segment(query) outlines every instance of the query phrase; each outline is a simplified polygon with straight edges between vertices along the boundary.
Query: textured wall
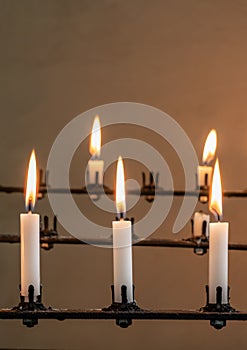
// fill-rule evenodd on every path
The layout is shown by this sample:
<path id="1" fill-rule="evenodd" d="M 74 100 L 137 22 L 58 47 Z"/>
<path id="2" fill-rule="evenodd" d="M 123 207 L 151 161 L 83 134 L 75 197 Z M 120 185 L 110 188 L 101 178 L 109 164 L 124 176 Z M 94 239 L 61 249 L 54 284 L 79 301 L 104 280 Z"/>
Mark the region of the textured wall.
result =
<path id="1" fill-rule="evenodd" d="M 23 184 L 27 159 L 32 148 L 36 148 L 40 166 L 45 168 L 51 146 L 58 132 L 76 115 L 95 106 L 115 101 L 133 101 L 153 105 L 170 114 L 184 129 L 191 138 L 199 157 L 202 151 L 202 144 L 209 130 L 215 126 L 219 135 L 219 151 L 224 189 L 242 189 L 246 187 L 247 127 L 246 111 L 247 76 L 246 1 L 212 0 L 119 1 L 101 0 L 96 1 L 56 0 L 0 0 L 0 104 L 1 108 L 0 147 L 1 170 L 0 183 L 19 186 Z M 19 321 L 0 321 L 0 347 L 11 348 L 37 348 L 136 349 L 178 349 L 182 348 L 221 349 L 244 348 L 247 340 L 245 323 L 230 323 L 220 332 L 211 328 L 207 322 L 136 321 L 128 330 L 119 329 L 110 321 L 41 321 L 38 327 L 26 330 Z M 198 308 L 204 304 L 204 286 L 207 281 L 207 256 L 197 257 L 189 250 L 138 248 L 134 249 L 134 269 L 137 299 L 141 306 L 159 308 Z M 100 307 L 110 304 L 109 286 L 112 280 L 112 250 L 90 247 L 62 247 L 42 253 L 42 279 L 44 287 L 44 303 L 59 307 Z M 0 307 L 8 307 L 18 303 L 19 263 L 19 245 L 0 245 Z M 246 278 L 247 255 L 240 252 L 230 252 L 230 278 L 232 302 L 237 308 L 247 309 Z M 22 195 L 8 195 L 0 194 L 0 232 L 18 233 L 18 215 L 23 209 Z M 224 204 L 225 219 L 231 222 L 230 240 L 246 242 L 245 221 L 245 200 L 227 199 Z M 81 186 L 82 162 L 87 162 L 88 154 L 78 151 L 75 157 L 71 179 L 73 186 Z M 179 204 L 177 200 L 168 221 L 154 234 L 171 238 L 169 227 L 174 218 Z M 50 213 L 49 202 L 45 199 L 37 204 L 36 210 L 43 214 Z M 107 175 L 108 184 L 113 183 L 113 171 Z M 179 237 L 188 235 L 188 225 Z M 80 197 L 82 208 L 88 200 Z M 172 152 L 169 148 L 166 155 L 172 159 Z M 180 186 L 182 180 L 178 177 L 175 185 Z M 105 140 L 111 137 L 105 132 Z"/>

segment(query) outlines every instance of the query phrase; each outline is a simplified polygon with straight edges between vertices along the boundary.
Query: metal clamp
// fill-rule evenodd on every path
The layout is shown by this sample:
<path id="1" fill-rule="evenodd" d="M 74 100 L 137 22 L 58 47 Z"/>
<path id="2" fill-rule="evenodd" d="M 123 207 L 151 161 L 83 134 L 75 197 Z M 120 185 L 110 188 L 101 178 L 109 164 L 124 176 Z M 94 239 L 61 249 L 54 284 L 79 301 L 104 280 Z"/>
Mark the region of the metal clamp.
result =
<path id="1" fill-rule="evenodd" d="M 209 287 L 210 286 L 206 285 L 206 305 L 200 309 L 200 311 L 205 312 L 214 312 L 221 313 L 228 312 L 226 313 L 233 312 L 237 312 L 230 304 L 229 300 L 230 300 L 229 294 L 230 292 L 230 287 L 228 287 L 228 290 L 227 303 L 222 303 L 222 287 L 220 286 L 219 285 L 216 289 L 216 303 L 210 303 L 209 300 Z M 226 320 L 211 320 L 209 324 L 215 328 L 215 329 L 219 330 L 226 326 Z"/>
<path id="2" fill-rule="evenodd" d="M 117 302 L 114 301 L 114 285 L 111 285 L 112 300 L 112 304 L 108 307 L 102 309 L 102 311 L 109 311 L 120 312 L 125 311 L 130 312 L 129 315 L 126 315 L 126 318 L 118 317 L 116 319 L 116 323 L 119 327 L 123 328 L 127 328 L 128 327 L 132 324 L 131 311 L 137 311 L 142 309 L 137 305 L 135 300 L 132 302 L 128 302 L 127 295 L 127 286 L 122 284 L 121 289 L 121 299 L 122 299 L 121 303 Z M 135 288 L 133 284 L 133 286 L 133 300 L 134 298 L 134 290 Z"/>
<path id="3" fill-rule="evenodd" d="M 47 308 L 43 305 L 42 300 L 42 286 L 40 286 L 40 293 L 41 294 L 36 297 L 36 301 L 34 301 L 34 287 L 33 285 L 29 285 L 28 290 L 28 301 L 25 301 L 25 297 L 20 294 L 20 302 L 17 306 L 13 307 L 13 310 L 17 310 L 21 312 L 30 311 L 36 311 L 47 310 Z M 24 325 L 30 328 L 33 327 L 38 324 L 38 318 L 32 318 L 34 317 L 30 318 L 23 318 L 23 325 Z"/>

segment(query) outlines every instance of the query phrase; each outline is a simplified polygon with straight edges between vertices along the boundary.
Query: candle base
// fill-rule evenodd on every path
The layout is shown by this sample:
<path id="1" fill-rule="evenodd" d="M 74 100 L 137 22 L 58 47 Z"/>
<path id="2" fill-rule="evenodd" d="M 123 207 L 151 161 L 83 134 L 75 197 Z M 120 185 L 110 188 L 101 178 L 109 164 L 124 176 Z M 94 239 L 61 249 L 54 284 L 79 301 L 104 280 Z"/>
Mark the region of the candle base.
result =
<path id="1" fill-rule="evenodd" d="M 56 237 L 58 236 L 57 227 L 57 218 L 58 217 L 54 216 L 53 223 L 53 228 L 50 229 L 49 226 L 49 220 L 48 216 L 44 216 L 43 225 L 41 225 L 40 233 L 40 237 L 46 237 L 51 238 Z M 49 250 L 53 248 L 54 246 L 54 244 L 50 242 L 41 242 L 40 246 L 45 250 Z"/>
<path id="2" fill-rule="evenodd" d="M 114 301 L 114 285 L 111 286 L 112 296 L 112 304 L 108 307 L 102 309 L 103 311 L 118 312 L 127 311 L 125 312 L 138 311 L 142 309 L 137 305 L 135 300 L 132 302 L 128 302 L 127 297 L 127 287 L 124 285 L 121 286 L 121 297 L 122 299 L 121 303 L 117 302 Z M 124 318 L 117 318 L 116 321 L 116 325 L 117 325 L 122 328 L 125 328 L 129 327 L 132 323 L 132 319 L 128 317 Z M 135 287 L 133 285 L 133 300 L 134 298 L 134 291 Z"/>
<path id="3" fill-rule="evenodd" d="M 83 189 L 82 190 L 87 192 L 92 201 L 97 201 L 99 200 L 101 195 L 105 193 L 110 194 L 108 193 L 112 193 L 112 192 L 109 187 L 105 186 L 106 185 L 96 183 L 92 184 L 88 183 L 87 186 L 83 187 Z"/>
<path id="4" fill-rule="evenodd" d="M 205 312 L 228 313 L 233 312 L 237 312 L 237 310 L 236 310 L 231 306 L 229 301 L 230 299 L 229 295 L 230 287 L 228 287 L 228 302 L 226 303 L 222 303 L 222 287 L 218 286 L 216 289 L 216 303 L 209 303 L 209 288 L 207 284 L 206 289 L 206 304 L 204 307 L 200 308 L 200 311 Z M 215 328 L 215 329 L 219 330 L 226 326 L 226 320 L 211 320 L 209 324 Z"/>
<path id="5" fill-rule="evenodd" d="M 194 242 L 195 244 L 199 246 L 194 248 L 194 253 L 197 255 L 203 255 L 207 253 L 207 247 L 201 246 L 199 245 L 203 244 L 208 243 L 208 239 L 207 235 L 208 229 L 208 222 L 205 220 L 202 221 L 201 231 L 201 235 L 195 234 L 194 229 L 195 223 L 194 219 L 191 219 L 191 228 L 192 236 L 189 238 L 185 240 L 187 241 Z"/>
<path id="6" fill-rule="evenodd" d="M 163 189 L 158 185 L 159 177 L 159 173 L 157 173 L 155 177 L 155 182 L 154 180 L 154 176 L 153 172 L 150 172 L 149 175 L 149 182 L 150 183 L 146 184 L 146 175 L 143 171 L 142 174 L 142 183 L 141 192 L 142 194 L 146 194 L 145 197 L 146 201 L 150 203 L 154 201 L 155 195 L 155 191 L 158 189 Z"/>
<path id="7" fill-rule="evenodd" d="M 42 286 L 40 286 L 40 293 L 41 294 L 36 297 L 36 301 L 34 301 L 34 289 L 33 285 L 29 285 L 28 292 L 28 301 L 25 301 L 25 297 L 20 294 L 20 303 L 12 309 L 14 310 L 23 311 L 23 312 L 28 311 L 36 311 L 47 310 L 47 308 L 43 305 L 42 300 Z M 23 318 L 23 324 L 29 328 L 33 327 L 38 324 L 38 319 L 32 318 L 34 319 Z"/>
<path id="8" fill-rule="evenodd" d="M 197 175 L 196 173 L 197 180 L 197 187 L 201 192 L 205 192 L 205 195 L 200 193 L 199 200 L 201 203 L 206 203 L 208 200 L 208 196 L 209 188 L 211 184 L 212 173 L 213 169 L 211 166 L 203 165 L 204 166 L 199 166 L 197 169 Z"/>
<path id="9" fill-rule="evenodd" d="M 183 240 L 195 243 L 197 245 L 199 245 L 193 248 L 193 252 L 197 255 L 201 256 L 207 253 L 208 246 L 203 246 L 208 243 L 208 239 L 202 236 L 200 237 L 191 237 Z"/>
<path id="10" fill-rule="evenodd" d="M 198 186 L 199 192 L 200 190 L 199 194 L 199 198 L 198 198 L 200 203 L 204 204 L 208 203 L 209 197 L 209 186 L 205 186 L 205 185 L 203 186 Z"/>

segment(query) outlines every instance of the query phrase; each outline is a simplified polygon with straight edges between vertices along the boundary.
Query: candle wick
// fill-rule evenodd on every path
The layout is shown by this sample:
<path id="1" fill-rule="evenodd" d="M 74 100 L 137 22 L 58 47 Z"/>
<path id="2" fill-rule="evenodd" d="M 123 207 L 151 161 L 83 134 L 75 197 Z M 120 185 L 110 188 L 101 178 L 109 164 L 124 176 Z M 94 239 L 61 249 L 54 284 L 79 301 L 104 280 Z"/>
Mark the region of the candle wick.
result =
<path id="1" fill-rule="evenodd" d="M 119 212 L 121 213 L 118 213 L 119 220 L 122 221 L 125 219 L 125 213 L 123 212 Z"/>
<path id="2" fill-rule="evenodd" d="M 92 154 L 91 160 L 96 161 L 94 160 L 99 160 L 99 156 L 96 152 L 93 156 Z"/>
<path id="3" fill-rule="evenodd" d="M 31 197 L 28 204 L 28 211 L 27 209 L 28 213 L 32 213 L 32 202 Z"/>

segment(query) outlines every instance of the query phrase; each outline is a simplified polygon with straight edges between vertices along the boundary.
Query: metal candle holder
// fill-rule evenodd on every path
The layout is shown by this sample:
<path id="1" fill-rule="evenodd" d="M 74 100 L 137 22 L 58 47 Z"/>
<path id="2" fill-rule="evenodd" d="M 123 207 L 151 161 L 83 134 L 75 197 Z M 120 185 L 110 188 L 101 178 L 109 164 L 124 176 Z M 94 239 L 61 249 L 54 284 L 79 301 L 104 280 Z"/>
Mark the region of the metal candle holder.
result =
<path id="1" fill-rule="evenodd" d="M 228 302 L 223 304 L 222 301 L 222 287 L 220 286 L 216 287 L 216 303 L 210 303 L 209 300 L 209 287 L 207 284 L 205 288 L 206 290 L 206 305 L 200 309 L 200 311 L 207 312 L 227 313 L 232 312 L 236 312 L 236 310 L 231 306 L 229 301 L 230 299 L 229 292 L 230 294 L 230 288 L 228 285 L 228 293 L 227 298 Z M 226 320 L 218 320 L 212 319 L 214 320 L 210 320 L 210 325 L 214 327 L 215 329 L 219 330 L 226 326 Z"/>
<path id="2" fill-rule="evenodd" d="M 149 175 L 149 182 L 150 183 L 146 184 L 146 176 L 144 172 L 142 172 L 142 185 L 141 192 L 145 194 L 146 192 L 145 198 L 148 202 L 152 202 L 154 201 L 155 193 L 155 189 L 158 188 L 159 177 L 159 173 L 157 173 L 155 179 L 155 183 L 154 180 L 154 176 L 153 172 L 150 172 Z"/>
<path id="3" fill-rule="evenodd" d="M 189 240 L 196 243 L 197 245 L 203 243 L 208 243 L 208 239 L 206 235 L 207 226 L 207 222 L 205 219 L 202 224 L 202 229 L 201 236 L 196 237 L 195 235 L 194 237 L 194 220 L 192 217 L 191 222 L 191 227 L 192 237 L 187 240 Z M 197 255 L 203 255 L 207 253 L 207 247 L 194 247 L 194 253 Z"/>
<path id="4" fill-rule="evenodd" d="M 137 305 L 135 300 L 132 302 L 128 302 L 127 295 L 127 286 L 122 284 L 121 289 L 121 299 L 122 299 L 120 303 L 114 301 L 114 285 L 111 285 L 112 303 L 109 307 L 103 308 L 102 311 L 120 312 L 125 311 L 130 312 L 130 313 L 134 311 L 139 311 L 142 309 Z M 132 319 L 128 317 L 124 318 L 120 317 L 122 318 L 116 318 L 116 324 L 122 328 L 126 328 L 130 326 L 132 323 Z M 133 284 L 133 300 L 134 298 L 134 293 L 135 287 Z"/>
<path id="5" fill-rule="evenodd" d="M 20 294 L 20 303 L 11 310 L 17 310 L 21 312 L 32 311 L 43 311 L 48 309 L 43 305 L 42 300 L 42 286 L 40 286 L 40 293 L 41 294 L 36 297 L 36 301 L 34 301 L 34 287 L 31 283 L 28 288 L 28 301 L 25 301 L 25 297 Z M 23 324 L 29 328 L 33 327 L 38 324 L 38 319 L 36 318 L 23 318 Z M 21 291 L 21 285 L 19 288 L 20 288 Z"/>
<path id="6" fill-rule="evenodd" d="M 107 193 L 111 193 L 112 191 L 107 186 L 98 183 L 98 178 L 96 175 L 96 182 L 93 184 L 86 184 L 88 185 L 82 188 L 82 193 L 88 193 L 88 194 L 93 201 L 97 201 L 99 200 L 101 195 Z M 96 174 L 98 173 L 97 171 Z"/>
<path id="7" fill-rule="evenodd" d="M 209 186 L 200 186 L 200 192 L 203 192 L 203 194 L 199 194 L 199 198 L 198 198 L 201 203 L 206 204 L 208 202 L 209 198 Z"/>
<path id="8" fill-rule="evenodd" d="M 56 237 L 58 236 L 57 227 L 57 218 L 58 217 L 54 216 L 53 223 L 53 228 L 51 229 L 49 229 L 49 220 L 48 216 L 44 216 L 44 225 L 42 225 L 42 221 L 40 227 L 41 225 L 40 236 L 43 237 Z M 44 250 L 49 250 L 53 248 L 54 244 L 50 242 L 41 242 L 41 248 L 46 249 Z"/>

